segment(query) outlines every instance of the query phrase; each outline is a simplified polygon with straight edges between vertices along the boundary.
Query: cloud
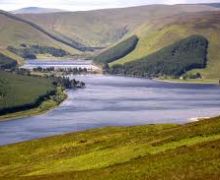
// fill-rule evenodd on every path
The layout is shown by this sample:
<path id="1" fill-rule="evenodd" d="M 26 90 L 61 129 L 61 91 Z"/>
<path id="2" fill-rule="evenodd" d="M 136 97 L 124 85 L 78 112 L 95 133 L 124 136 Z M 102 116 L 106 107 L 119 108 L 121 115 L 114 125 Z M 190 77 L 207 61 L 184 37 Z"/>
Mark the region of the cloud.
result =
<path id="1" fill-rule="evenodd" d="M 122 7 L 135 6 L 141 5 L 156 4 L 171 4 L 198 3 L 206 3 L 217 2 L 220 0 L 113 0 L 109 1 L 105 0 L 0 0 L 0 9 L 7 10 L 12 10 L 21 8 L 26 7 L 39 7 L 52 8 L 65 9 L 74 11 L 85 10 L 99 9 L 110 8 Z"/>

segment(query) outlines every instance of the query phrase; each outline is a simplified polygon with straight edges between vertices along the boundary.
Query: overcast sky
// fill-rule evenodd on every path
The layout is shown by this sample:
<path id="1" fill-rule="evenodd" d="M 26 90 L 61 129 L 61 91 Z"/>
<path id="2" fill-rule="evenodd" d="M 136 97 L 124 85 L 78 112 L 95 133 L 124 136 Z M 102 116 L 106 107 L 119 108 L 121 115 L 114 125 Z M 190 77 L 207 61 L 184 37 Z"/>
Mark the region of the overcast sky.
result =
<path id="1" fill-rule="evenodd" d="M 114 8 L 120 7 L 137 6 L 141 5 L 158 4 L 176 4 L 197 3 L 203 3 L 220 2 L 220 0 L 0 0 L 0 9 L 5 10 L 13 10 L 25 7 L 40 7 L 49 8 L 64 9 L 72 11 L 76 11 L 89 10 L 95 9 Z"/>

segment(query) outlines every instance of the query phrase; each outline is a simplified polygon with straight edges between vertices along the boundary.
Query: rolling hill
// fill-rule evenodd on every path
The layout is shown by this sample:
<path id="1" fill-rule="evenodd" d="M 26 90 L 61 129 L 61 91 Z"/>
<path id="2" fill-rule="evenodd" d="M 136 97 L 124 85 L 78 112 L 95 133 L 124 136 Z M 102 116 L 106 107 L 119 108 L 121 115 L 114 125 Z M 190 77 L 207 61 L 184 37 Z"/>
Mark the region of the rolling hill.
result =
<path id="1" fill-rule="evenodd" d="M 218 52 L 219 46 L 219 25 L 220 9 L 218 8 L 218 4 L 196 4 L 192 5 L 175 5 L 171 6 L 163 5 L 155 5 L 127 8 L 103 10 L 84 12 L 67 12 L 51 14 L 41 14 L 33 15 L 29 14 L 19 15 L 23 18 L 33 22 L 56 34 L 68 39 L 74 39 L 81 43 L 91 46 L 105 47 L 105 50 L 101 50 L 100 55 L 96 59 L 100 57 L 104 54 L 108 54 L 108 49 L 110 53 L 118 43 L 122 43 L 135 34 L 139 40 L 135 48 L 127 54 L 118 58 L 114 61 L 110 63 L 110 66 L 117 64 L 122 64 L 143 58 L 164 48 L 192 35 L 202 35 L 209 41 L 207 65 L 205 69 L 193 70 L 194 73 L 200 72 L 203 78 L 208 79 L 218 79 L 220 75 L 218 70 L 220 66 L 220 53 Z"/>
<path id="2" fill-rule="evenodd" d="M 151 22 L 154 19 L 181 14 L 184 12 L 199 12 L 203 11 L 216 10 L 217 8 L 205 5 L 178 5 L 174 6 L 160 5 L 151 5 L 149 6 L 133 7 L 129 8 L 115 9 L 101 10 L 82 12 L 68 12 L 49 14 L 39 14 L 33 15 L 29 14 L 19 15 L 23 18 L 33 22 L 43 27 L 48 30 L 65 37 L 68 39 L 74 39 L 81 43 L 91 46 L 105 47 L 110 46 L 119 41 L 124 37 L 126 38 L 132 34 L 136 29 L 144 24 Z"/>
<path id="3" fill-rule="evenodd" d="M 162 77 L 166 76 L 175 77 L 179 77 L 188 71 L 195 69 L 202 69 L 206 67 L 207 61 L 207 53 L 208 43 L 207 39 L 202 36 L 194 35 L 189 37 L 188 37 L 179 41 L 156 52 L 135 61 L 127 62 L 123 65 L 117 65 L 112 66 L 111 70 L 113 74 L 118 74 L 134 76 L 143 77 Z"/>
<path id="4" fill-rule="evenodd" d="M 220 10 L 217 4 L 195 4 L 193 5 L 175 5 L 171 6 L 165 5 L 155 5 L 136 7 L 117 9 L 100 10 L 84 12 L 61 12 L 50 14 L 20 14 L 15 17 L 23 19 L 22 21 L 0 14 L 0 21 L 1 25 L 0 36 L 0 42 L 3 49 L 7 45 L 15 45 L 19 46 L 21 43 L 38 44 L 46 47 L 50 46 L 67 50 L 72 52 L 72 54 L 83 54 L 89 51 L 101 61 L 106 54 L 114 57 L 107 61 L 111 66 L 117 64 L 123 64 L 146 57 L 164 48 L 192 35 L 200 35 L 206 38 L 209 42 L 207 62 L 206 68 L 192 71 L 193 72 L 202 74 L 202 77 L 206 79 L 218 79 L 220 76 L 219 70 L 220 65 L 219 39 L 219 24 Z M 138 37 L 138 43 L 131 49 L 124 44 L 124 48 L 130 50 L 115 57 L 114 51 L 124 43 L 132 36 Z M 27 32 L 25 36 L 21 33 Z M 12 30 L 18 29 L 16 32 Z"/>
<path id="5" fill-rule="evenodd" d="M 133 61 L 147 56 L 161 49 L 178 41 L 191 35 L 197 34 L 205 37 L 209 41 L 207 67 L 203 70 L 195 70 L 202 74 L 204 78 L 220 78 L 219 66 L 220 68 L 220 53 L 218 50 L 220 47 L 219 39 L 220 35 L 220 25 L 219 27 L 220 11 L 208 11 L 206 12 L 188 13 L 184 13 L 180 15 L 173 17 L 161 19 L 157 19 L 148 24 L 147 24 L 140 28 L 135 32 L 139 38 L 139 42 L 135 50 L 126 56 L 114 62 L 110 65 L 117 64 L 123 64 L 127 62 Z"/>

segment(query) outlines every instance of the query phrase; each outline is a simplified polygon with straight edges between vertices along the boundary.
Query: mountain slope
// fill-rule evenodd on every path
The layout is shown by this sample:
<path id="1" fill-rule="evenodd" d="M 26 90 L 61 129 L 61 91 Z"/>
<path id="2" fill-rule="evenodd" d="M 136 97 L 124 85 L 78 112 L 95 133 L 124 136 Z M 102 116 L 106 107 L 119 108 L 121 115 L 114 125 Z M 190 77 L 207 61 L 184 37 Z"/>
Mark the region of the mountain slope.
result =
<path id="1" fill-rule="evenodd" d="M 44 29 L 44 28 L 32 22 L 19 17 L 18 17 L 6 12 L 0 11 L 0 14 L 7 17 L 12 19 L 26 24 L 37 30 L 56 41 L 58 41 L 58 42 L 71 47 L 76 49 L 80 51 L 92 51 L 95 49 L 91 47 L 88 47 L 72 39 L 71 40 L 69 39 L 63 38 L 62 36 L 56 35 L 53 33 Z"/>
<path id="2" fill-rule="evenodd" d="M 178 77 L 190 70 L 198 68 L 199 69 L 205 68 L 207 63 L 207 54 L 208 42 L 206 38 L 197 35 L 193 35 L 177 42 L 154 53 L 150 55 L 137 60 L 125 63 L 123 66 L 113 66 L 111 70 L 113 74 L 118 73 L 128 75 L 143 77 L 154 77 L 169 76 Z"/>
<path id="3" fill-rule="evenodd" d="M 43 33 L 37 29 L 28 24 L 10 16 L 7 15 L 9 14 L 2 11 L 0 11 L 0 51 L 5 53 L 6 54 L 12 54 L 6 50 L 8 46 L 20 47 L 20 44 L 29 44 L 55 47 L 60 48 L 66 50 L 72 54 L 79 53 L 79 51 L 72 48 L 68 46 L 53 39 L 44 33 Z"/>
<path id="4" fill-rule="evenodd" d="M 160 5 L 152 5 L 146 6 L 127 8 L 102 10 L 83 12 L 69 12 L 49 14 L 40 14 L 34 15 L 28 14 L 24 15 L 20 15 L 20 17 L 24 18 L 44 27 L 46 29 L 64 37 L 68 39 L 74 39 L 84 44 L 91 46 L 105 47 L 113 44 L 125 37 L 126 38 L 130 36 L 138 27 L 150 22 L 156 18 L 161 18 L 169 16 L 174 16 L 180 14 L 184 12 L 198 12 L 212 10 L 216 10 L 216 8 L 210 6 L 204 5 L 178 5 L 174 6 Z"/>
<path id="5" fill-rule="evenodd" d="M 186 37 L 196 34 L 204 36 L 209 42 L 208 53 L 208 57 L 207 68 L 203 70 L 197 70 L 202 74 L 204 78 L 220 78 L 219 66 L 220 68 L 220 53 L 218 49 L 220 48 L 220 20 L 220 11 L 210 11 L 208 12 L 186 13 L 172 17 L 166 17 L 162 19 L 156 19 L 147 24 L 143 25 L 144 26 L 138 28 L 134 33 L 138 36 L 139 40 L 135 50 L 133 51 L 125 57 L 111 63 L 111 65 L 118 64 L 122 64 L 136 60 L 147 56 Z"/>

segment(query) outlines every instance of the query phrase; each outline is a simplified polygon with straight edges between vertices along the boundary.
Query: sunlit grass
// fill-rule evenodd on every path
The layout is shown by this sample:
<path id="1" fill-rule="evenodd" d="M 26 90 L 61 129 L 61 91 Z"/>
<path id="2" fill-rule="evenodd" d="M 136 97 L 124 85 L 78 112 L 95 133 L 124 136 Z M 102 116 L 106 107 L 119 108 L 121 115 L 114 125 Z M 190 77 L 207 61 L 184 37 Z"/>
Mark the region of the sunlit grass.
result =
<path id="1" fill-rule="evenodd" d="M 130 177 L 127 179 L 134 179 L 144 177 L 159 178 L 163 176 L 166 179 L 173 179 L 173 177 L 187 177 L 190 179 L 195 176 L 204 177 L 204 179 L 208 177 L 212 179 L 220 171 L 216 171 L 220 164 L 220 152 L 217 150 L 220 145 L 220 118 L 213 118 L 213 119 L 182 125 L 151 125 L 131 127 L 117 127 L 97 129 L 47 138 L 6 146 L 0 148 L 0 174 L 4 177 L 15 176 L 26 176 L 34 178 L 41 177 L 58 179 L 79 177 L 76 179 L 103 179 L 122 179 L 125 177 Z M 185 173 L 190 169 L 189 175 Z"/>

